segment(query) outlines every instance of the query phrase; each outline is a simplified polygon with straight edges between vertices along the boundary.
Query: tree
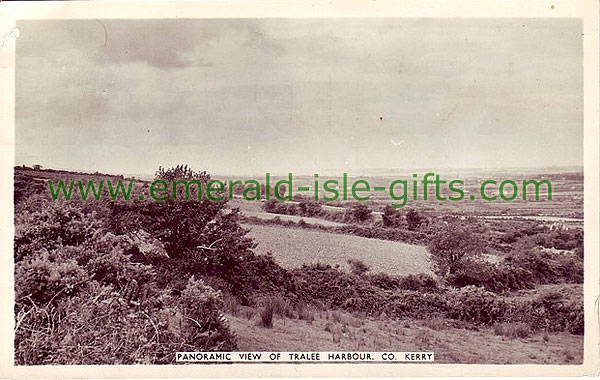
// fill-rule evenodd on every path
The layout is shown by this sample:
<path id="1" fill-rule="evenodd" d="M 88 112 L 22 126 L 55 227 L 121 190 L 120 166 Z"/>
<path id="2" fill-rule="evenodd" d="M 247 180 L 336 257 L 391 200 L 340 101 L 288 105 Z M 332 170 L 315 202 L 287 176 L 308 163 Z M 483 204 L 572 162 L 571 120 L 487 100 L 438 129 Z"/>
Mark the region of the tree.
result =
<path id="1" fill-rule="evenodd" d="M 359 204 L 352 208 L 352 218 L 360 222 L 364 222 L 370 219 L 371 217 L 371 210 L 367 205 L 363 204 Z"/>
<path id="2" fill-rule="evenodd" d="M 414 230 L 420 226 L 423 221 L 421 215 L 415 210 L 412 209 L 407 212 L 406 216 L 406 220 L 407 224 L 409 230 Z"/>
<path id="3" fill-rule="evenodd" d="M 181 164 L 171 168 L 167 169 L 160 166 L 159 167 L 155 174 L 156 179 L 161 179 L 170 182 L 176 180 L 188 180 L 197 179 L 205 183 L 210 180 L 210 175 L 205 171 L 197 172 L 189 168 L 187 164 Z"/>
<path id="4" fill-rule="evenodd" d="M 265 212 L 270 213 L 278 213 L 279 209 L 279 203 L 278 201 L 274 199 L 270 199 L 270 200 L 264 202 L 261 207 Z"/>
<path id="5" fill-rule="evenodd" d="M 310 217 L 318 216 L 322 211 L 322 207 L 320 203 L 311 199 L 302 197 L 299 201 L 298 207 L 300 215 Z"/>
<path id="6" fill-rule="evenodd" d="M 453 225 L 447 225 L 434 235 L 428 246 L 436 272 L 439 276 L 446 277 L 455 272 L 461 262 L 467 258 L 479 253 L 482 247 L 479 240 L 475 235 L 463 228 Z"/>
<path id="7" fill-rule="evenodd" d="M 402 216 L 400 212 L 396 209 L 390 206 L 391 205 L 386 205 L 383 211 L 382 220 L 384 227 L 400 227 L 402 224 Z"/>
<path id="8" fill-rule="evenodd" d="M 244 291 L 250 284 L 240 284 L 239 281 L 249 279 L 244 274 L 248 269 L 246 265 L 247 261 L 255 256 L 252 250 L 256 244 L 246 236 L 248 231 L 241 226 L 239 209 L 226 210 L 226 200 L 214 201 L 192 197 L 188 201 L 181 197 L 160 202 L 135 201 L 131 202 L 114 202 L 110 205 L 111 209 L 110 224 L 115 232 L 145 230 L 161 242 L 169 258 L 166 270 L 180 265 L 181 271 L 217 277 L 230 285 L 234 291 Z M 204 172 L 196 172 L 182 165 L 166 170 L 160 168 L 157 177 L 164 180 L 177 178 L 189 180 L 194 178 L 204 183 L 210 176 Z M 182 273 L 174 273 L 181 278 Z"/>

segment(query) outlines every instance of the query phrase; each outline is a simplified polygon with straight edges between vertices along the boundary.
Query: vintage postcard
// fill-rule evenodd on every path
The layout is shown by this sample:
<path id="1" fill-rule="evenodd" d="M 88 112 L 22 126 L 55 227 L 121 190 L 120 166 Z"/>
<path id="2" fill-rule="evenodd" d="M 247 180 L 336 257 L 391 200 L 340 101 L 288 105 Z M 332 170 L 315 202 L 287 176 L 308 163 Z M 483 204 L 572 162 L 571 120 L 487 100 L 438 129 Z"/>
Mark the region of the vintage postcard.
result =
<path id="1" fill-rule="evenodd" d="M 452 1 L 212 2 L 3 2 L 0 6 L 0 118 L 2 263 L 0 374 L 3 378 L 232 377 L 562 376 L 598 375 L 599 216 L 598 43 L 598 3 L 594 1 Z"/>

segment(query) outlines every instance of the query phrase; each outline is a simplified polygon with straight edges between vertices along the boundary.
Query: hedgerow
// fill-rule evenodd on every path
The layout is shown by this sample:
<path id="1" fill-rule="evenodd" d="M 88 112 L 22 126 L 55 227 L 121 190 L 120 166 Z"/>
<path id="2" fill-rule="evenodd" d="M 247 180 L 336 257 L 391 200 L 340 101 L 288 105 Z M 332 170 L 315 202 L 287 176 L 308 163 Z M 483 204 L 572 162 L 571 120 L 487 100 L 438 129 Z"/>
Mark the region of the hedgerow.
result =
<path id="1" fill-rule="evenodd" d="M 477 325 L 490 326 L 496 323 L 525 322 L 534 330 L 557 331 L 567 331 L 577 334 L 583 334 L 583 306 L 560 293 L 545 293 L 531 299 L 515 299 L 490 292 L 481 287 L 469 286 L 458 288 L 440 288 L 425 277 L 420 280 L 401 278 L 384 278 L 388 275 L 376 275 L 360 276 L 342 271 L 327 265 L 306 265 L 290 272 L 297 280 L 297 290 L 299 298 L 319 302 L 330 307 L 373 315 L 385 314 L 392 317 L 425 319 L 434 316 L 438 316 L 463 321 Z M 419 284 L 413 289 L 403 289 L 401 284 Z"/>
<path id="2" fill-rule="evenodd" d="M 583 283 L 583 261 L 573 253 L 556 254 L 537 249 L 530 249 L 526 250 L 516 250 L 506 255 L 500 263 L 494 264 L 478 259 L 470 259 L 464 260 L 456 267 L 455 271 L 446 277 L 446 281 L 451 285 L 458 287 L 473 285 L 483 287 L 487 290 L 498 293 L 523 289 L 531 289 L 541 284 Z"/>

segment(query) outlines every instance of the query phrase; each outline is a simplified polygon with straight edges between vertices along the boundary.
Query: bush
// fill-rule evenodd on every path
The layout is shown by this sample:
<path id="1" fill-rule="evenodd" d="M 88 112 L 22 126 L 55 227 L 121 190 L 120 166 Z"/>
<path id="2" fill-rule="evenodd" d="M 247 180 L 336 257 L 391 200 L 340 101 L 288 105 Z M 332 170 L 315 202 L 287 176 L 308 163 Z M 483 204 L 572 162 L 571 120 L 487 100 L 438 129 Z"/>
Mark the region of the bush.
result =
<path id="1" fill-rule="evenodd" d="M 524 338 L 529 337 L 532 333 L 530 326 L 524 323 L 502 323 L 494 325 L 493 330 L 496 335 L 504 336 L 508 337 L 512 339 L 519 338 Z"/>
<path id="2" fill-rule="evenodd" d="M 195 279 L 193 276 L 188 282 L 186 287 L 177 301 L 177 307 L 181 312 L 181 324 L 186 335 L 184 338 L 186 342 L 196 347 L 213 348 L 219 348 L 224 351 L 231 350 L 236 348 L 236 341 L 228 326 L 222 323 L 220 310 L 223 306 L 221 294 L 205 284 L 201 279 Z"/>
<path id="3" fill-rule="evenodd" d="M 272 303 L 267 303 L 263 308 L 261 311 L 260 316 L 260 326 L 267 328 L 272 328 L 273 326 L 273 319 L 275 307 Z"/>
<path id="4" fill-rule="evenodd" d="M 438 282 L 432 276 L 425 274 L 418 274 L 416 275 L 410 275 L 400 278 L 400 283 L 399 285 L 400 289 L 409 290 L 415 290 L 431 292 L 438 290 Z"/>
<path id="5" fill-rule="evenodd" d="M 539 284 L 574 283 L 583 283 L 583 260 L 575 254 L 567 253 L 568 254 L 553 253 L 539 249 L 534 248 L 526 250 L 517 250 L 512 252 L 505 258 L 504 262 L 506 266 L 520 268 L 528 271 L 532 282 Z"/>
<path id="6" fill-rule="evenodd" d="M 423 221 L 421 216 L 416 210 L 412 209 L 411 209 L 407 211 L 406 216 L 406 221 L 408 228 L 408 229 L 412 231 L 416 229 L 421 225 Z"/>
<path id="7" fill-rule="evenodd" d="M 543 329 L 547 331 L 567 331 L 573 334 L 583 335 L 584 331 L 584 309 L 582 303 L 570 299 L 560 291 L 551 291 L 542 294 L 532 300 L 520 303 L 517 314 L 537 329 Z"/>
<path id="8" fill-rule="evenodd" d="M 356 275 L 362 275 L 369 271 L 370 269 L 368 265 L 367 265 L 363 262 L 359 260 L 351 259 L 347 260 L 348 264 L 349 264 L 351 273 L 355 274 Z"/>
<path id="9" fill-rule="evenodd" d="M 351 215 L 353 220 L 358 222 L 363 223 L 371 219 L 372 215 L 371 210 L 367 205 L 361 203 L 354 206 L 351 210 Z"/>
<path id="10" fill-rule="evenodd" d="M 103 284 L 96 280 L 90 279 L 79 284 L 75 291 L 62 293 L 58 296 L 49 297 L 58 287 L 35 297 L 20 297 L 29 291 L 20 280 L 16 285 L 18 297 L 15 304 L 15 360 L 17 364 L 97 364 L 172 363 L 173 352 L 185 350 L 192 346 L 200 350 L 230 350 L 236 347 L 235 337 L 219 317 L 220 295 L 200 282 L 192 279 L 180 296 L 173 296 L 169 290 L 160 290 L 152 280 L 141 284 L 147 291 L 135 293 L 117 290 L 113 284 Z M 35 265 L 52 268 L 53 263 L 38 259 Z M 127 285 L 136 286 L 136 281 L 132 279 Z M 30 261 L 22 261 L 21 269 Z M 63 283 L 72 277 L 65 276 Z M 84 270 L 79 267 L 76 272 L 80 273 Z M 69 266 L 78 267 L 72 261 Z M 63 289 L 69 289 L 68 282 Z"/>
<path id="11" fill-rule="evenodd" d="M 288 215 L 298 215 L 298 209 L 296 205 L 292 203 L 289 203 L 275 199 L 271 199 L 264 202 L 261 207 L 265 212 L 272 213 Z"/>
<path id="12" fill-rule="evenodd" d="M 439 290 L 438 283 L 432 276 L 425 274 L 410 275 L 402 277 L 397 277 L 382 273 L 378 273 L 376 274 L 371 274 L 367 277 L 370 283 L 382 289 L 389 290 L 416 290 L 424 292 L 434 292 Z"/>
<path id="13" fill-rule="evenodd" d="M 303 198 L 296 198 L 299 199 L 298 208 L 298 214 L 303 216 L 310 217 L 315 217 L 320 215 L 322 211 L 322 205 L 318 202 L 308 198 L 302 197 Z"/>
<path id="14" fill-rule="evenodd" d="M 299 299 L 309 302 L 322 302 L 326 307 L 374 315 L 384 314 L 398 318 L 428 319 L 434 316 L 458 320 L 477 325 L 491 326 L 502 323 L 525 323 L 533 330 L 556 331 L 568 331 L 575 334 L 583 334 L 583 305 L 576 301 L 569 301 L 568 296 L 561 293 L 551 295 L 543 294 L 533 298 L 516 299 L 499 296 L 482 287 L 468 286 L 457 289 L 444 290 L 437 288 L 437 283 L 429 276 L 409 276 L 402 278 L 396 278 L 381 274 L 359 276 L 341 271 L 328 265 L 317 264 L 304 266 L 292 271 L 292 275 L 297 278 L 297 292 Z"/>
<path id="15" fill-rule="evenodd" d="M 74 260 L 70 260 L 63 262 L 54 262 L 50 261 L 47 253 L 35 258 L 33 258 L 15 263 L 15 293 L 16 299 L 22 302 L 26 297 L 33 303 L 37 305 L 44 305 L 55 300 L 72 295 L 80 290 L 81 287 L 88 281 L 90 277 Z"/>
<path id="16" fill-rule="evenodd" d="M 51 250 L 60 246 L 76 246 L 81 244 L 87 239 L 91 238 L 97 230 L 103 226 L 102 221 L 96 217 L 94 211 L 89 208 L 85 208 L 79 203 L 75 201 L 49 201 L 39 197 L 31 197 L 21 203 L 15 211 L 15 236 L 14 241 L 15 263 L 29 255 L 33 255 L 42 250 Z"/>
<path id="17" fill-rule="evenodd" d="M 448 284 L 458 287 L 472 286 L 482 287 L 489 291 L 498 292 L 533 288 L 534 284 L 531 277 L 530 272 L 522 268 L 510 265 L 494 264 L 481 260 L 469 258 L 464 260 L 457 265 L 454 272 L 446 278 Z"/>
<path id="18" fill-rule="evenodd" d="M 328 307 L 337 308 L 343 308 L 353 311 L 362 311 L 368 314 L 378 314 L 385 302 L 386 294 L 383 289 L 378 288 L 370 284 L 368 280 L 354 274 L 344 272 L 329 265 L 317 264 L 311 265 L 304 265 L 300 268 L 295 269 L 291 271 L 291 275 L 295 278 L 296 288 L 296 293 L 299 299 L 309 302 L 321 302 Z"/>
<path id="19" fill-rule="evenodd" d="M 472 285 L 484 287 L 485 289 L 496 293 L 524 289 L 530 289 L 539 284 L 583 283 L 583 260 L 575 253 L 569 254 L 552 253 L 533 248 L 525 250 L 515 250 L 508 254 L 499 264 L 492 264 L 480 259 L 470 258 L 464 259 L 455 266 L 455 270 L 446 279 L 449 284 L 459 287 Z"/>
<path id="20" fill-rule="evenodd" d="M 235 209 L 225 212 L 224 203 L 206 201 L 174 201 L 137 203 L 133 202 L 114 203 L 111 207 L 111 230 L 117 234 L 139 229 L 146 230 L 160 241 L 168 255 L 168 260 L 145 260 L 145 262 L 161 268 L 161 271 L 172 274 L 170 281 L 176 281 L 182 274 L 186 278 L 194 274 L 218 278 L 231 289 L 238 292 L 242 295 L 250 291 L 251 287 L 248 262 L 253 260 L 255 256 L 252 250 L 256 244 L 246 236 L 248 230 L 241 227 L 239 210 Z M 171 270 L 174 266 L 178 271 Z"/>
<path id="21" fill-rule="evenodd" d="M 384 208 L 382 216 L 382 222 L 384 227 L 399 227 L 403 226 L 403 218 L 401 213 L 395 208 L 387 204 Z"/>

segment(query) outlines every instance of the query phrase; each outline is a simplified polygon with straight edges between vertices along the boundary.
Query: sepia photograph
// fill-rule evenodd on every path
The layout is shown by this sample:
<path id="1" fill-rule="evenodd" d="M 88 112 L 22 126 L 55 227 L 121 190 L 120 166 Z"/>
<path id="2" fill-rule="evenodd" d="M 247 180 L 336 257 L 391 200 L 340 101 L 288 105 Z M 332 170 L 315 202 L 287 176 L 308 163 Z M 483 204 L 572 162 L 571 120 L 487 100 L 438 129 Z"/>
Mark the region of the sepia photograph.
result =
<path id="1" fill-rule="evenodd" d="M 586 107 L 598 108 L 586 99 L 586 24 L 582 17 L 447 17 L 384 15 L 340 17 L 330 13 L 297 16 L 293 12 L 259 17 L 254 14 L 205 17 L 194 14 L 138 16 L 133 10 L 111 17 L 111 13 L 86 16 L 15 17 L 13 28 L 3 30 L 3 52 L 14 52 L 13 124 L 1 123 L 13 140 L 2 187 L 12 211 L 3 221 L 8 258 L 11 298 L 3 304 L 13 339 L 2 342 L 15 369 L 92 365 L 208 368 L 253 363 L 254 368 L 323 365 L 373 368 L 390 366 L 397 375 L 408 365 L 536 365 L 564 369 L 564 373 L 597 373 L 597 306 L 589 303 L 598 290 L 598 151 L 597 116 L 587 128 Z"/>

